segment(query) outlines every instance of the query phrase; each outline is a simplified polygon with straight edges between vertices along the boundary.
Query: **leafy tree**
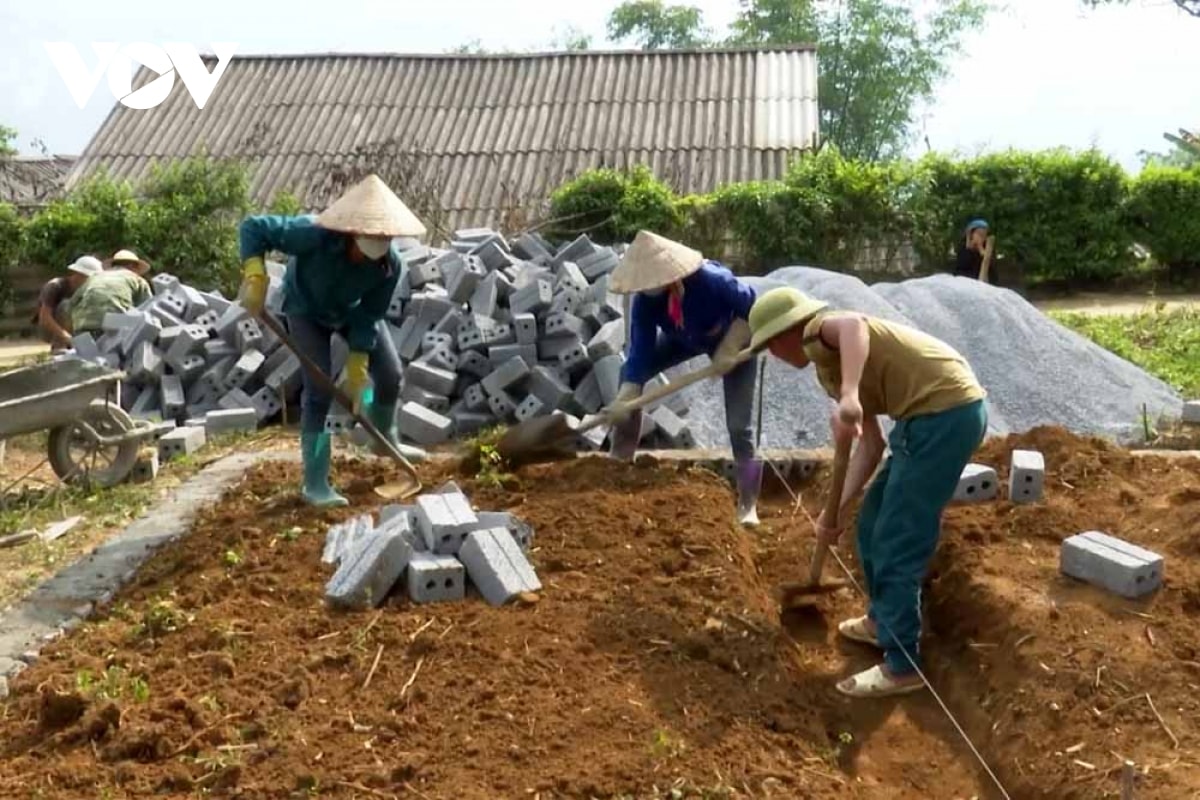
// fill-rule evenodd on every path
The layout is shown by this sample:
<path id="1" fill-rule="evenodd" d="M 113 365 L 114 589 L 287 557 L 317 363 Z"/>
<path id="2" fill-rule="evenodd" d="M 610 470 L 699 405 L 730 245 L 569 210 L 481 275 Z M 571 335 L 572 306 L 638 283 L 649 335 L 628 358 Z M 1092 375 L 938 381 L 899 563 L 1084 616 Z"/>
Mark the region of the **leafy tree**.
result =
<path id="1" fill-rule="evenodd" d="M 1173 0 L 1174 4 L 1182 11 L 1196 18 L 1200 18 L 1200 0 Z M 1130 0 L 1083 0 L 1084 4 L 1093 8 L 1118 4 L 1123 5 L 1127 5 Z"/>
<path id="2" fill-rule="evenodd" d="M 551 50 L 572 51 L 585 51 L 591 48 L 592 37 L 574 25 L 568 25 L 552 37 L 549 45 Z"/>
<path id="3" fill-rule="evenodd" d="M 989 9 L 988 0 L 936 0 L 931 11 L 922 17 L 915 13 L 909 3 L 898 0 L 741 0 L 741 11 L 721 45 L 748 46 L 815 44 L 820 48 L 819 87 L 822 140 L 834 144 L 848 158 L 875 160 L 899 156 L 911 139 L 916 111 L 920 103 L 931 99 L 939 81 L 948 75 L 951 59 L 960 52 L 964 37 L 981 27 Z M 689 41 L 697 45 L 709 42 L 699 10 L 684 15 L 685 6 L 657 7 L 652 0 L 628 0 L 609 15 L 609 31 L 636 37 L 645 48 L 663 47 L 672 42 Z"/>
<path id="4" fill-rule="evenodd" d="M 14 129 L 0 124 L 0 157 L 9 157 L 17 155 L 17 150 L 14 144 L 18 132 Z"/>
<path id="5" fill-rule="evenodd" d="M 704 26 L 702 12 L 698 7 L 682 5 L 666 5 L 660 0 L 629 0 L 616 8 L 610 15 L 607 25 L 608 39 L 618 42 L 632 38 L 643 49 L 686 49 L 704 47 L 712 43 L 712 33 Z"/>

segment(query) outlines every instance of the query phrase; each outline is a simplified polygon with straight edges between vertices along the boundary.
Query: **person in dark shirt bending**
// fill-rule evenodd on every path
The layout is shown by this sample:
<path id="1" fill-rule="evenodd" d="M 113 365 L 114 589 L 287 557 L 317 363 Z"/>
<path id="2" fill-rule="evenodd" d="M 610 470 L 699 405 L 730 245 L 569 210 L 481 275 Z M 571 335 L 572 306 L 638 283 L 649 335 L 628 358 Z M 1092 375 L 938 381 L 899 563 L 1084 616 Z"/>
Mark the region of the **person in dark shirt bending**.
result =
<path id="1" fill-rule="evenodd" d="M 975 219 L 967 227 L 964 238 L 957 247 L 955 275 L 980 280 L 986 252 L 994 240 L 989 234 L 989 226 L 985 220 Z M 992 285 L 998 285 L 998 272 L 993 261 L 988 267 L 986 282 Z"/>

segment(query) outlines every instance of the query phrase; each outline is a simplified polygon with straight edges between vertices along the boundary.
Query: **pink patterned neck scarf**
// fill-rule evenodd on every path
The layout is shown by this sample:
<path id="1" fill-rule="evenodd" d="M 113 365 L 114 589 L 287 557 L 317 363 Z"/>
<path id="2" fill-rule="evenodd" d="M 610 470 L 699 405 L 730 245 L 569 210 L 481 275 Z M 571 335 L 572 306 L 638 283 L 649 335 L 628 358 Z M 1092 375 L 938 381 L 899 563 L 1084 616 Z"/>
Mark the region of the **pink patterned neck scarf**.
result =
<path id="1" fill-rule="evenodd" d="M 673 287 L 669 290 L 668 305 L 668 316 L 677 328 L 683 328 L 682 292 Z"/>

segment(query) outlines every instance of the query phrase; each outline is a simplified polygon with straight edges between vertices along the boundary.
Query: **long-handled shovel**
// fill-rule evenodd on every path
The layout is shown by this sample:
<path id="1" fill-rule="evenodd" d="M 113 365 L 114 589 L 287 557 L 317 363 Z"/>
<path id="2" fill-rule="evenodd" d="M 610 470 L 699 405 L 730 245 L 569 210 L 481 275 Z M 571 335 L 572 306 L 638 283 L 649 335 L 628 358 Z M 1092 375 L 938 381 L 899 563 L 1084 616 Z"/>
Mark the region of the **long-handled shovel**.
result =
<path id="1" fill-rule="evenodd" d="M 809 569 L 808 582 L 788 584 L 782 587 L 781 605 L 785 609 L 804 605 L 811 601 L 812 596 L 826 594 L 849 585 L 846 581 L 839 579 L 826 582 L 821 581 L 825 559 L 828 553 L 829 543 L 818 538 Z M 828 519 L 837 519 L 840 509 L 842 495 L 850 457 L 851 442 L 837 445 L 832 471 L 831 484 L 825 505 L 824 516 Z"/>
<path id="2" fill-rule="evenodd" d="M 566 438 L 580 435 L 598 426 L 610 423 L 610 416 L 604 412 L 581 426 L 573 427 L 564 414 L 556 413 L 547 416 L 531 419 L 510 427 L 500 439 L 496 446 L 498 454 L 510 464 L 530 463 L 541 457 L 552 457 Z M 714 362 L 667 384 L 650 389 L 629 404 L 629 409 L 633 411 L 654 403 L 699 381 L 725 374 L 719 362 Z M 755 353 L 748 349 L 739 352 L 730 369 L 753 357 Z"/>
<path id="3" fill-rule="evenodd" d="M 345 392 L 306 354 L 298 347 L 271 312 L 264 309 L 258 317 L 296 356 L 312 378 L 323 386 L 352 416 L 404 471 L 403 480 L 389 482 L 376 487 L 375 492 L 385 499 L 405 499 L 419 493 L 422 488 L 416 469 L 390 440 L 368 419 L 354 408 L 354 404 Z"/>

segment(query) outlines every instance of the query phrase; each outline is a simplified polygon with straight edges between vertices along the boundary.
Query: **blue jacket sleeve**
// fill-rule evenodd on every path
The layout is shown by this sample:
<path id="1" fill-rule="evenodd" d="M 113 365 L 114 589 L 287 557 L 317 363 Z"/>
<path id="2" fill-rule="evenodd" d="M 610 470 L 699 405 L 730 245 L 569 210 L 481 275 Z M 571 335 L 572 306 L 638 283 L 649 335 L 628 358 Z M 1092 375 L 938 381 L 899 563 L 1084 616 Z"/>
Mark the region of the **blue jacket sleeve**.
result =
<path id="1" fill-rule="evenodd" d="M 657 326 L 649 300 L 641 295 L 635 295 L 632 305 L 628 357 L 622 369 L 622 381 L 643 385 L 652 377 L 653 361 L 653 354 L 657 339 Z"/>
<path id="2" fill-rule="evenodd" d="M 731 309 L 733 317 L 748 320 L 748 316 L 756 298 L 756 294 L 753 288 L 738 279 L 728 269 L 723 268 L 715 272 L 716 279 L 712 289 L 722 304 Z"/>
<path id="3" fill-rule="evenodd" d="M 385 317 L 401 274 L 401 264 L 398 254 L 393 246 L 391 257 L 392 270 L 390 276 L 370 290 L 347 314 L 347 341 L 351 350 L 361 352 L 370 352 L 376 345 L 378 332 L 377 323 Z"/>
<path id="4" fill-rule="evenodd" d="M 261 257 L 272 250 L 291 255 L 295 255 L 310 251 L 318 247 L 325 232 L 315 224 L 315 216 L 254 215 L 245 218 L 239 227 L 240 257 L 242 261 L 255 256 Z"/>

